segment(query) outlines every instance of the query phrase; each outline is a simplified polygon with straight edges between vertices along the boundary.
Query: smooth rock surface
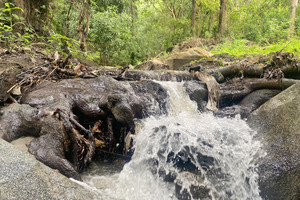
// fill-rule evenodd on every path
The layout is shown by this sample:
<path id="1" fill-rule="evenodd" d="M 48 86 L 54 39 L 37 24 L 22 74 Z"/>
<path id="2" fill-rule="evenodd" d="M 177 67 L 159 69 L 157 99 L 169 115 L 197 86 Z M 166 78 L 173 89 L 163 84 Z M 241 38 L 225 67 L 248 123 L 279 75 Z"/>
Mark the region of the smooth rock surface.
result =
<path id="1" fill-rule="evenodd" d="M 186 92 L 187 92 L 191 100 L 196 101 L 197 103 L 198 109 L 201 110 L 206 106 L 208 98 L 208 93 L 207 88 L 205 83 L 198 81 L 192 80 L 194 81 L 188 81 L 184 83 L 184 87 L 186 88 Z"/>
<path id="2" fill-rule="evenodd" d="M 56 171 L 46 166 L 38 161 L 32 156 L 23 152 L 12 145 L 1 139 L 0 140 L 0 200 L 16 200 L 27 199 L 25 200 L 34 199 L 43 200 L 62 199 L 75 200 L 82 199 L 86 200 L 93 199 L 102 199 L 93 192 L 83 187 L 60 174 Z"/>
<path id="3" fill-rule="evenodd" d="M 271 99 L 252 113 L 248 119 L 250 126 L 258 131 L 258 139 L 262 142 L 263 147 L 267 154 L 264 158 L 258 161 L 259 167 L 259 185 L 263 199 L 270 200 L 281 200 L 283 199 L 296 200 L 300 199 L 300 116 L 300 84 L 295 84 Z"/>
<path id="4" fill-rule="evenodd" d="M 149 60 L 151 61 L 147 61 L 136 66 L 135 69 L 142 70 L 169 70 L 170 67 L 167 65 L 158 60 Z"/>
<path id="5" fill-rule="evenodd" d="M 171 53 L 168 57 L 160 59 L 171 68 L 168 69 L 175 70 L 184 70 L 184 65 L 189 63 L 192 61 L 198 60 L 205 57 L 209 57 L 213 55 L 202 48 L 198 47 L 194 47 L 186 50 L 182 52 L 177 52 Z"/>

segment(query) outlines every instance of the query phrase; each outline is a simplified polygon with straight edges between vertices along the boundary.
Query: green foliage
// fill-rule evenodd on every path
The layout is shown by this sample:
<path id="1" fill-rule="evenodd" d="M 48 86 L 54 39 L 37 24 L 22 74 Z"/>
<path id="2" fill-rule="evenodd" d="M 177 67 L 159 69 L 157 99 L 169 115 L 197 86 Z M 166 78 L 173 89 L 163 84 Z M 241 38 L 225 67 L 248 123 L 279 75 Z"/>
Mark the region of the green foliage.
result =
<path id="1" fill-rule="evenodd" d="M 126 6 L 128 6 L 128 2 L 124 0 L 116 0 L 112 1 L 104 0 L 96 0 L 98 1 L 94 1 L 95 8 L 97 9 L 97 12 L 104 12 L 108 10 L 113 7 L 117 13 L 122 13 L 125 9 Z"/>
<path id="2" fill-rule="evenodd" d="M 35 36 L 37 36 L 31 28 L 25 26 L 24 22 L 24 18 L 14 13 L 19 10 L 19 11 L 24 12 L 21 8 L 16 6 L 12 3 L 4 3 L 5 8 L 0 8 L 0 35 L 1 33 L 0 39 L 7 43 L 9 42 L 13 42 L 20 45 L 25 45 L 30 43 Z M 24 31 L 24 35 L 19 33 L 14 31 L 15 26 L 17 26 L 17 25 L 25 27 Z"/>
<path id="3" fill-rule="evenodd" d="M 196 0 L 195 35 L 192 35 L 191 19 L 192 13 L 192 0 L 91 0 L 90 11 L 90 31 L 87 40 L 89 50 L 85 55 L 91 59 L 99 61 L 102 65 L 122 65 L 135 64 L 159 55 L 167 56 L 166 49 L 186 40 L 191 39 L 196 35 L 202 38 L 218 38 L 220 0 Z M 291 5 L 291 0 L 227 0 L 226 19 L 224 35 L 221 39 L 224 43 L 217 46 L 213 49 L 213 53 L 220 52 L 225 52 L 240 56 L 244 54 L 257 53 L 267 53 L 278 50 L 285 45 L 288 35 L 290 19 Z M 49 42 L 54 45 L 56 49 L 62 51 L 65 45 L 74 54 L 83 54 L 79 49 L 78 41 L 79 37 L 78 32 L 79 9 L 76 5 L 76 1 L 64 0 L 56 0 L 54 9 L 52 10 L 53 28 Z M 0 11 L 0 31 L 11 31 L 14 24 L 24 21 L 12 11 L 18 8 L 8 3 Z M 296 36 L 286 50 L 294 52 L 300 51 Z M 295 22 L 296 34 L 300 36 L 300 9 L 298 8 Z M 32 41 L 31 35 L 36 34 L 31 30 L 26 30 L 26 42 Z M 46 7 L 42 7 L 35 12 L 41 12 Z"/>
<path id="4" fill-rule="evenodd" d="M 281 1 L 274 0 L 272 1 L 268 1 L 252 0 L 249 4 L 241 2 L 241 5 L 235 7 L 231 1 L 230 7 L 231 9 L 229 13 L 230 15 L 230 29 L 228 29 L 228 34 L 231 38 L 236 39 L 245 39 L 259 43 L 271 43 L 278 42 L 282 40 L 287 38 L 287 33 L 289 25 L 290 1 L 286 2 L 285 0 Z"/>
<path id="5" fill-rule="evenodd" d="M 103 57 L 103 61 L 105 64 L 104 60 L 108 60 L 112 61 L 111 64 L 125 64 L 130 63 L 130 56 L 135 53 L 135 40 L 134 42 L 130 32 L 131 26 L 130 19 L 128 15 L 118 15 L 117 12 L 114 8 L 109 8 L 109 10 L 102 12 L 98 12 L 93 16 L 90 33 L 96 48 L 99 48 Z"/>
<path id="6" fill-rule="evenodd" d="M 51 51 L 57 51 L 61 54 L 67 55 L 69 52 L 73 55 L 75 56 L 83 54 L 79 49 L 79 42 L 76 40 L 65 36 L 57 33 L 51 33 L 49 38 L 47 38 L 47 42 L 51 45 L 49 45 Z"/>
<path id="7" fill-rule="evenodd" d="M 53 20 L 52 18 L 54 32 L 56 32 L 59 34 L 76 39 L 78 32 L 77 33 L 78 26 L 77 28 L 79 14 L 77 9 L 74 3 L 70 3 L 65 1 L 66 0 L 57 0 L 55 4 L 55 9 L 53 12 Z"/>
<path id="8" fill-rule="evenodd" d="M 216 46 L 212 49 L 211 53 L 215 54 L 219 54 L 226 53 L 237 56 L 242 56 L 252 54 L 268 54 L 272 52 L 276 52 L 281 50 L 294 53 L 296 55 L 300 55 L 300 39 L 295 38 L 290 41 L 291 42 L 285 41 L 283 41 L 276 43 L 263 46 L 251 43 L 250 41 L 244 40 L 226 41 L 226 42 Z"/>
<path id="9" fill-rule="evenodd" d="M 23 10 L 19 7 L 17 7 L 12 3 L 6 3 L 4 4 L 5 8 L 0 8 L 0 34 L 2 31 L 7 32 L 11 32 L 13 31 L 13 27 L 18 24 L 23 24 L 23 23 L 19 21 L 24 20 L 24 18 L 20 17 L 12 12 L 15 10 Z M 16 21 L 18 22 L 15 22 Z"/>

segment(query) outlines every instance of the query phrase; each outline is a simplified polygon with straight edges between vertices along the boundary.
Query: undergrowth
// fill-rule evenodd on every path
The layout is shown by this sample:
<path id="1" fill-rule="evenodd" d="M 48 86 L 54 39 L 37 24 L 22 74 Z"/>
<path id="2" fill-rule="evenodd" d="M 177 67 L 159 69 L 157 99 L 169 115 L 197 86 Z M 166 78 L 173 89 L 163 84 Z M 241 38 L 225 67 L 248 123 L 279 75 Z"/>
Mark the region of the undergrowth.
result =
<path id="1" fill-rule="evenodd" d="M 286 52 L 290 52 L 297 56 L 300 56 L 300 38 L 294 38 L 296 39 L 292 39 L 289 41 L 285 41 L 279 42 L 275 44 L 262 45 L 254 44 L 251 41 L 243 40 L 227 41 L 221 44 L 214 46 L 212 50 L 211 51 L 212 54 L 219 54 L 226 53 L 240 57 L 245 56 L 243 55 L 258 54 L 263 54 L 263 55 L 282 50 Z"/>

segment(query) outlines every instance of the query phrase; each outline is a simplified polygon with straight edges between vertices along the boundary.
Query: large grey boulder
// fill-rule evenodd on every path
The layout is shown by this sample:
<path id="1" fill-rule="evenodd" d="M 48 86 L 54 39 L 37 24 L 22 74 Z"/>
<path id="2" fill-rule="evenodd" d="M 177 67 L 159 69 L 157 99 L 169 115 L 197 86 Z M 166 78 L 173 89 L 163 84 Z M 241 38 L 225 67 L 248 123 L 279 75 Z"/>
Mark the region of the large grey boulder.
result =
<path id="1" fill-rule="evenodd" d="M 258 136 L 262 143 L 263 147 L 267 154 L 264 158 L 259 161 L 259 185 L 263 199 L 272 200 L 279 200 L 286 199 L 293 200 L 300 199 L 300 84 L 296 84 L 282 92 L 264 104 L 251 114 L 248 120 L 249 124 L 258 131 Z"/>
<path id="2" fill-rule="evenodd" d="M 70 180 L 56 171 L 46 166 L 38 161 L 31 155 L 23 152 L 17 148 L 1 139 L 0 140 L 0 199 L 3 200 L 35 199 L 43 200 L 62 199 L 75 200 L 82 199 L 86 200 L 93 199 L 101 199 L 101 197 L 96 197 L 95 193 Z"/>

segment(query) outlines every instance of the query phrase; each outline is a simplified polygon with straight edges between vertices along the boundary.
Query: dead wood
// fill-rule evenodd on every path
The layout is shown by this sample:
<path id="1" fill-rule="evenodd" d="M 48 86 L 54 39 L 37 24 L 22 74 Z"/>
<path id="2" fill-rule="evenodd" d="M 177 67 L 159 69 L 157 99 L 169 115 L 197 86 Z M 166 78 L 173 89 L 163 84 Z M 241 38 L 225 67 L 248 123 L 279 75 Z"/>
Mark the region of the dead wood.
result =
<path id="1" fill-rule="evenodd" d="M 208 102 L 206 106 L 207 109 L 212 110 L 218 110 L 218 104 L 220 97 L 220 87 L 218 83 L 214 77 L 210 75 L 206 72 L 196 72 L 195 74 L 199 80 L 203 81 L 206 84 L 208 92 Z"/>
<path id="2" fill-rule="evenodd" d="M 279 80 L 275 79 L 270 80 L 266 79 L 251 79 L 245 80 L 246 87 L 252 90 L 265 89 L 279 89 L 283 90 L 295 84 L 300 82 L 300 80 L 288 79 L 287 79 L 284 78 Z"/>
<path id="3" fill-rule="evenodd" d="M 249 66 L 237 64 L 235 65 L 234 65 L 217 69 L 217 71 L 221 73 L 225 78 L 232 77 L 240 76 L 249 77 L 259 77 L 261 76 L 263 72 L 263 68 L 258 66 L 253 65 Z"/>
<path id="4" fill-rule="evenodd" d="M 72 142 L 72 156 L 73 164 L 77 170 L 78 172 L 82 172 L 91 162 L 95 153 L 95 139 L 94 135 L 92 131 L 85 128 L 78 122 L 75 120 L 73 116 L 64 111 L 58 109 L 56 112 L 60 115 L 59 116 L 63 123 L 66 131 L 68 135 Z M 80 134 L 80 132 L 75 128 L 79 128 L 83 133 L 84 134 Z"/>
<path id="5" fill-rule="evenodd" d="M 242 77 L 257 77 L 257 78 L 265 76 L 266 73 L 273 74 L 274 71 L 279 69 L 283 73 L 282 77 L 299 77 L 300 73 L 300 64 L 295 58 L 294 60 L 294 56 L 292 53 L 284 52 L 280 51 L 272 54 L 270 63 L 263 66 L 262 66 L 258 64 L 247 65 L 247 63 L 243 63 L 230 66 L 222 68 L 216 69 L 215 70 L 219 71 L 223 76 L 227 78 L 239 76 Z"/>
<path id="6" fill-rule="evenodd" d="M 236 103 L 246 96 L 252 92 L 256 90 L 263 89 L 272 89 L 283 90 L 295 84 L 300 82 L 300 80 L 288 79 L 282 78 L 284 79 L 265 79 L 253 78 L 251 79 L 234 79 L 229 82 L 224 83 L 220 85 L 221 91 L 220 103 L 222 107 L 230 105 Z"/>

